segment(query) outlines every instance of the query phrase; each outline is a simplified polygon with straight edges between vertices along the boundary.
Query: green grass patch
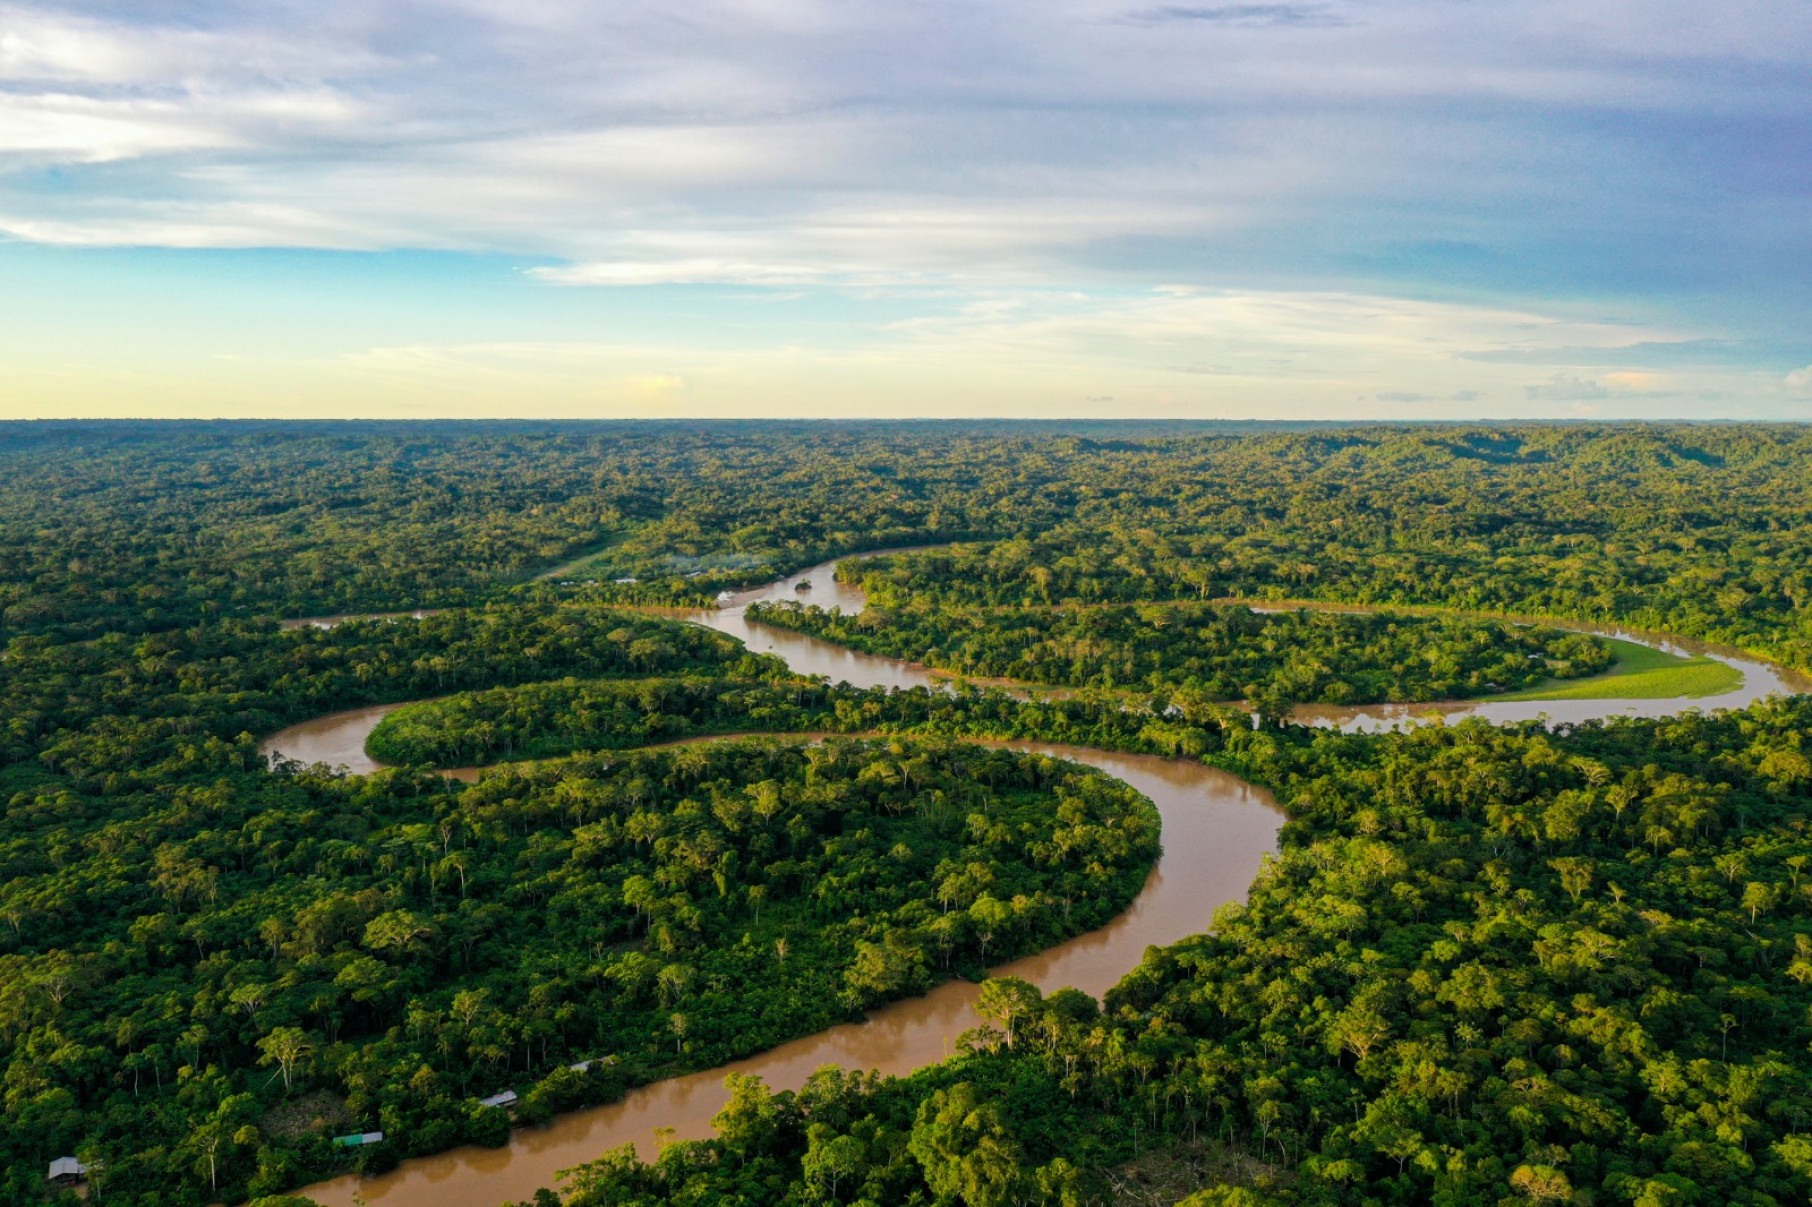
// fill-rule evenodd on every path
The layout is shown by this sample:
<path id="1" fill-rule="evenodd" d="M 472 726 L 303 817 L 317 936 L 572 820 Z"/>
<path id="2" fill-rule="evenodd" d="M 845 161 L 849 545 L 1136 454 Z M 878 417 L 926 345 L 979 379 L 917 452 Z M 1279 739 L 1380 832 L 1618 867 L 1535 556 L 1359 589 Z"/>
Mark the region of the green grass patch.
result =
<path id="1" fill-rule="evenodd" d="M 1738 688 L 1744 680 L 1740 670 L 1706 656 L 1685 657 L 1629 641 L 1606 638 L 1616 657 L 1611 669 L 1599 675 L 1572 681 L 1554 680 L 1531 689 L 1492 698 L 1500 700 L 1633 699 L 1695 698 L 1718 695 Z"/>
<path id="2" fill-rule="evenodd" d="M 632 532 L 626 530 L 613 533 L 601 542 L 592 546 L 582 553 L 549 569 L 537 573 L 533 576 L 536 581 L 552 580 L 576 577 L 588 570 L 595 570 L 595 563 L 626 541 Z"/>

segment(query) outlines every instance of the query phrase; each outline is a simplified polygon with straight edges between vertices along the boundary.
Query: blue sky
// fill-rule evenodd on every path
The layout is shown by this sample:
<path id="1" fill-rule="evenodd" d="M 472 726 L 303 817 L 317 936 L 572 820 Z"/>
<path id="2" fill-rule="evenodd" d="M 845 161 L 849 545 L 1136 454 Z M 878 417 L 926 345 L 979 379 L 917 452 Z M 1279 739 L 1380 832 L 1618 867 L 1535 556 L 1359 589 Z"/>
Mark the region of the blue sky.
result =
<path id="1" fill-rule="evenodd" d="M 1741 2 L 1143 4 L 737 0 L 733 2 L 173 3 L 0 4 L 0 415 L 968 416 L 1812 418 L 1812 4 Z"/>

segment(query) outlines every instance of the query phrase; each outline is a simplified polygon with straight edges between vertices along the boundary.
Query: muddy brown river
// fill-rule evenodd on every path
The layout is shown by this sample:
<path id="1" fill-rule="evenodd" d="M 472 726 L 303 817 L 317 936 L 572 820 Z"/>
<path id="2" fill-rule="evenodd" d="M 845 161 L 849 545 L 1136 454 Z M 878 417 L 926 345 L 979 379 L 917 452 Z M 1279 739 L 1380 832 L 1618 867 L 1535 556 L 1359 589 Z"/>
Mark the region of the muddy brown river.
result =
<path id="1" fill-rule="evenodd" d="M 676 1139 L 710 1135 L 712 1119 L 728 1098 L 723 1079 L 733 1071 L 761 1076 L 773 1089 L 795 1089 L 827 1063 L 900 1075 L 949 1056 L 957 1037 L 980 1022 L 973 1009 L 978 986 L 957 980 L 927 995 L 884 1006 L 859 1023 L 844 1024 L 730 1065 L 633 1089 L 620 1103 L 559 1116 L 547 1127 L 518 1129 L 505 1149 L 464 1148 L 406 1162 L 396 1171 L 374 1178 L 345 1177 L 300 1191 L 328 1207 L 352 1207 L 358 1200 L 393 1207 L 488 1207 L 530 1197 L 539 1186 L 556 1186 L 559 1172 L 630 1142 L 647 1158 L 655 1153 L 656 1129 L 671 1129 Z M 1137 963 L 1147 947 L 1201 932 L 1219 904 L 1242 899 L 1265 853 L 1273 851 L 1282 815 L 1267 793 L 1223 772 L 1187 762 L 1046 744 L 1015 742 L 1000 745 L 1073 759 L 1105 771 L 1149 796 L 1160 810 L 1165 851 L 1130 909 L 1099 930 L 994 970 L 1052 989 L 1070 985 L 1099 996 Z"/>
<path id="2" fill-rule="evenodd" d="M 712 1118 L 728 1098 L 722 1082 L 729 1073 L 759 1074 L 773 1089 L 797 1089 L 813 1071 L 828 1064 L 902 1074 L 946 1057 L 961 1033 L 977 1025 L 975 984 L 951 981 L 925 996 L 884 1006 L 860 1022 L 844 1024 L 730 1065 L 641 1087 L 616 1104 L 561 1116 L 546 1127 L 518 1129 L 504 1149 L 463 1148 L 407 1162 L 389 1174 L 371 1178 L 343 1177 L 301 1191 L 327 1207 L 493 1207 L 557 1184 L 560 1172 L 631 1142 L 645 1158 L 654 1155 L 657 1128 L 683 1139 L 708 1136 Z M 1098 996 L 1140 961 L 1147 946 L 1167 944 L 1205 930 L 1219 905 L 1243 899 L 1266 854 L 1274 851 L 1282 814 L 1267 792 L 1223 772 L 1190 762 L 1047 744 L 1014 742 L 998 744 L 1075 760 L 1121 779 L 1152 799 L 1161 814 L 1164 852 L 1132 907 L 1107 926 L 994 971 L 1024 978 L 1047 991 L 1068 985 Z M 1736 707 L 1777 692 L 1812 689 L 1804 678 L 1733 651 L 1650 634 L 1577 626 L 1590 631 L 1718 658 L 1743 672 L 1743 686 L 1720 697 L 1698 700 L 1596 700 L 1302 708 L 1299 720 L 1351 729 L 1383 728 L 1424 717 L 1480 716 L 1498 723 L 1544 716 L 1565 722 L 1614 715 L 1664 715 L 1686 707 Z M 908 687 L 948 682 L 918 665 L 854 652 L 811 637 L 747 622 L 743 609 L 756 599 L 797 599 L 853 613 L 864 605 L 861 591 L 835 580 L 828 562 L 765 587 L 724 598 L 717 610 L 688 610 L 678 615 L 737 637 L 753 651 L 780 656 L 793 670 L 865 687 Z M 365 737 L 398 704 L 335 713 L 272 734 L 263 744 L 267 753 L 366 774 L 379 766 L 364 753 Z M 295 622 L 334 623 L 338 617 Z"/>

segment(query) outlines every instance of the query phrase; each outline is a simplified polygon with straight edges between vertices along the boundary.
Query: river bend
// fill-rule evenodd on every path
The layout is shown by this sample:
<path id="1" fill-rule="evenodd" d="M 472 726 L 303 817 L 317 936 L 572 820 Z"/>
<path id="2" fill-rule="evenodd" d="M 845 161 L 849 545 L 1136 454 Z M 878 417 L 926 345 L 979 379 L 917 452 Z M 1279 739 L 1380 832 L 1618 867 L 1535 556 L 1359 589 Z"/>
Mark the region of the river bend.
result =
<path id="1" fill-rule="evenodd" d="M 518 1129 L 504 1149 L 463 1148 L 407 1162 L 391 1173 L 372 1178 L 342 1177 L 301 1191 L 327 1207 L 352 1207 L 358 1201 L 388 1207 L 493 1207 L 557 1183 L 559 1172 L 628 1142 L 652 1157 L 658 1128 L 680 1139 L 704 1137 L 727 1095 L 722 1082 L 729 1073 L 760 1075 L 772 1089 L 797 1089 L 816 1068 L 831 1064 L 901 1075 L 948 1056 L 961 1033 L 977 1025 L 975 984 L 953 980 L 924 996 L 881 1007 L 861 1022 L 844 1024 L 729 1065 L 640 1087 L 615 1104 L 560 1116 L 546 1127 Z M 1140 895 L 1122 915 L 1095 931 L 995 970 L 1052 990 L 1068 984 L 1099 996 L 1141 960 L 1145 949 L 1204 931 L 1220 904 L 1242 900 L 1265 855 L 1274 851 L 1283 815 L 1266 791 L 1200 763 L 1040 743 L 997 744 L 1072 759 L 1120 779 L 1151 798 L 1161 815 L 1163 852 Z M 1544 717 L 1558 722 L 1618 715 L 1664 715 L 1690 707 L 1738 707 L 1777 692 L 1809 690 L 1812 681 L 1733 650 L 1649 634 L 1579 625 L 1584 630 L 1720 659 L 1743 672 L 1741 688 L 1704 700 L 1467 701 L 1442 704 L 1302 707 L 1298 720 L 1348 729 L 1381 729 L 1419 718 L 1478 716 L 1498 723 Z M 950 680 L 916 664 L 860 653 L 802 634 L 749 622 L 743 612 L 755 600 L 801 600 L 854 613 L 865 604 L 861 590 L 834 578 L 834 563 L 825 563 L 760 588 L 723 598 L 720 608 L 684 610 L 678 616 L 737 637 L 753 651 L 778 656 L 794 671 L 860 687 L 937 686 Z M 379 720 L 401 704 L 340 712 L 284 729 L 263 742 L 266 753 L 366 774 L 379 766 L 364 751 L 364 741 Z M 463 769 L 459 778 L 475 778 L 480 769 Z M 293 622 L 332 624 L 338 617 Z"/>

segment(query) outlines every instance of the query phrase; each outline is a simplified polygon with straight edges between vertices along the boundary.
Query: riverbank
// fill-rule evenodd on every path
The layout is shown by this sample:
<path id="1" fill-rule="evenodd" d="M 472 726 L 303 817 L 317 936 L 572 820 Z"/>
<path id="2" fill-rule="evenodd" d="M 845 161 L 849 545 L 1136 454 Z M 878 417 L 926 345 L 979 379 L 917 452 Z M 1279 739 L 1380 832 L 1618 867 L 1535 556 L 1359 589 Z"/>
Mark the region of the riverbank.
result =
<path id="1" fill-rule="evenodd" d="M 1665 674 L 1643 682 L 1636 674 L 1567 681 L 1557 686 L 1594 685 L 1595 694 L 1498 695 L 1455 701 L 1366 705 L 1298 705 L 1289 716 L 1293 722 L 1359 732 L 1385 730 L 1407 724 L 1454 721 L 1476 717 L 1498 725 L 1537 721 L 1553 724 L 1579 723 L 1610 716 L 1659 717 L 1679 710 L 1675 701 L 1709 709 L 1742 707 L 1773 695 L 1812 692 L 1812 677 L 1733 648 L 1684 637 L 1559 617 L 1466 612 L 1462 615 L 1564 628 L 1647 649 L 1665 656 L 1642 667 L 1645 672 L 1677 665 L 1702 667 L 1701 659 L 1724 666 L 1724 671 L 1695 670 L 1679 696 L 1637 694 L 1669 685 Z M 947 687 L 956 677 L 918 663 L 862 653 L 799 633 L 749 621 L 744 612 L 748 603 L 798 600 L 797 583 L 813 581 L 812 603 L 855 615 L 867 605 L 860 585 L 838 579 L 834 571 L 841 558 L 724 599 L 717 609 L 675 609 L 665 613 L 701 624 L 742 640 L 753 652 L 777 655 L 799 674 L 818 674 L 859 687 Z M 1225 597 L 1211 601 L 1264 608 L 1315 608 L 1364 612 L 1388 609 L 1305 600 L 1273 600 Z M 979 685 L 1049 693 L 1064 691 L 1046 686 L 997 682 Z M 1452 609 L 1393 605 L 1390 609 L 1416 613 L 1453 613 Z"/>
<path id="2" fill-rule="evenodd" d="M 1504 694 L 1500 699 L 1514 701 L 1608 699 L 1700 699 L 1722 695 L 1741 688 L 1744 676 L 1735 667 L 1705 655 L 1685 655 L 1619 638 L 1607 638 L 1616 659 L 1610 669 L 1598 675 L 1573 681 L 1555 680 L 1532 689 Z"/>
<path id="3" fill-rule="evenodd" d="M 556 1184 L 558 1172 L 629 1142 L 652 1158 L 661 1132 L 677 1139 L 704 1137 L 728 1095 L 722 1082 L 730 1073 L 761 1076 L 772 1090 L 795 1089 L 826 1063 L 902 1075 L 951 1055 L 958 1036 L 982 1022 L 974 1009 L 978 985 L 953 980 L 924 996 L 891 1003 L 858 1023 L 844 1024 L 733 1064 L 637 1088 L 618 1103 L 558 1117 L 545 1127 L 517 1129 L 504 1149 L 463 1148 L 407 1161 L 397 1170 L 374 1178 L 344 1177 L 298 1191 L 326 1207 L 351 1207 L 360 1200 L 385 1207 L 490 1207 Z M 1100 996 L 1137 963 L 1147 947 L 1167 945 L 1205 929 L 1218 906 L 1243 899 L 1265 856 L 1273 852 L 1284 815 L 1269 792 L 1202 763 L 1033 742 L 979 742 L 984 745 L 1069 759 L 1113 776 L 1153 800 L 1161 820 L 1164 851 L 1132 905 L 1106 926 L 991 971 L 995 975 L 1018 976 L 1046 990 L 1070 985 Z"/>

